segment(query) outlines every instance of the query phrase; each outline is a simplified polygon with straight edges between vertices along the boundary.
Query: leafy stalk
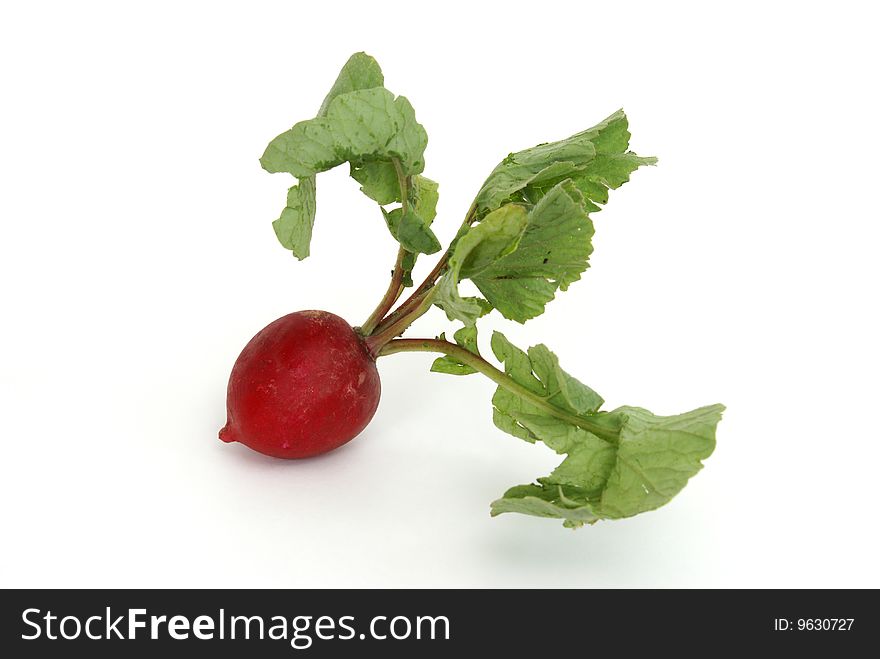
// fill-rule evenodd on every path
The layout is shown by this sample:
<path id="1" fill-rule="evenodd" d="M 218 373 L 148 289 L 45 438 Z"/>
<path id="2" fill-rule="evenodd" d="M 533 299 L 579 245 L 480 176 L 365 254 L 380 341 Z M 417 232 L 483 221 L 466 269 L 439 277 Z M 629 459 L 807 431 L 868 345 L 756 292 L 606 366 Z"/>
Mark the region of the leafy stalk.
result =
<path id="1" fill-rule="evenodd" d="M 637 407 L 621 407 L 609 412 L 599 411 L 603 398 L 562 370 L 555 355 L 541 344 L 522 352 L 497 331 L 492 338 L 492 350 L 505 367 L 503 372 L 476 353 L 475 335 L 471 335 L 471 349 L 440 339 L 399 339 L 390 341 L 378 354 L 388 355 L 400 352 L 440 352 L 468 369 L 457 373 L 444 364 L 441 372 L 460 374 L 479 371 L 499 386 L 493 398 L 493 420 L 498 428 L 530 443 L 540 441 L 566 458 L 550 475 L 537 479 L 537 483 L 513 487 L 491 505 L 492 515 L 513 512 L 562 519 L 565 526 L 575 527 L 601 520 L 627 517 L 657 508 L 669 502 L 702 467 L 702 461 L 712 454 L 715 444 L 715 430 L 725 407 L 713 404 L 683 414 L 661 417 Z"/>
<path id="2" fill-rule="evenodd" d="M 381 353 L 383 347 L 400 335 L 418 318 L 426 313 L 430 309 L 435 291 L 429 288 L 412 308 L 405 314 L 398 316 L 395 321 L 376 329 L 374 333 L 365 337 L 364 342 L 369 352 L 375 357 Z"/>
<path id="3" fill-rule="evenodd" d="M 361 331 L 364 335 L 369 336 L 399 298 L 403 290 L 403 278 L 404 274 L 403 261 L 407 252 L 402 245 L 398 250 L 390 282 L 387 290 L 377 306 L 361 327 Z M 393 157 L 392 162 L 398 183 L 402 211 L 405 215 L 409 209 L 409 199 L 411 187 L 411 181 L 404 173 L 400 161 Z"/>
<path id="4" fill-rule="evenodd" d="M 438 260 L 434 267 L 421 283 L 414 291 L 399 307 L 380 322 L 375 331 L 381 331 L 396 323 L 402 316 L 411 317 L 413 310 L 418 308 L 425 295 L 436 283 L 439 278 L 445 271 L 456 243 L 454 241 Z M 476 202 L 469 209 L 457 235 L 461 235 L 476 221 Z M 412 318 L 409 324 L 416 319 Z"/>
<path id="5" fill-rule="evenodd" d="M 508 154 L 485 179 L 453 240 L 425 278 L 394 310 L 405 288 L 413 286 L 411 275 L 418 255 L 438 253 L 442 248 L 431 228 L 436 212 L 439 185 L 422 175 L 427 136 L 407 98 L 387 91 L 379 64 L 367 54 L 357 53 L 346 63 L 315 118 L 300 122 L 271 141 L 260 161 L 267 171 L 292 173 L 299 181 L 288 191 L 287 204 L 273 226 L 279 241 L 299 259 L 307 258 L 315 215 L 315 175 L 346 162 L 364 194 L 378 204 L 390 233 L 399 246 L 387 291 L 359 330 L 374 358 L 404 352 L 435 352 L 444 355 L 433 362 L 432 371 L 459 376 L 480 372 L 498 386 L 492 399 L 494 424 L 501 430 L 529 443 L 541 442 L 565 458 L 555 471 L 531 484 L 515 486 L 491 505 L 492 515 L 510 512 L 558 518 L 568 527 L 634 515 L 664 505 L 681 490 L 715 448 L 715 431 L 724 406 L 712 405 L 674 416 L 658 416 L 641 408 L 626 406 L 604 412 L 602 397 L 562 369 L 556 356 L 542 343 L 522 351 L 496 331 L 490 345 L 503 370 L 481 356 L 477 341 L 477 320 L 493 310 L 521 324 L 541 314 L 558 293 L 578 281 L 589 265 L 594 229 L 592 217 L 609 201 L 609 191 L 621 187 L 638 168 L 657 162 L 629 151 L 628 117 L 620 109 L 595 126 L 563 139 Z M 400 334 L 435 304 L 444 310 L 449 319 L 462 322 L 453 339 L 399 339 Z M 470 279 L 481 297 L 463 297 L 458 285 Z"/>
<path id="6" fill-rule="evenodd" d="M 543 397 L 522 385 L 481 357 L 460 346 L 445 340 L 437 339 L 394 339 L 385 344 L 378 352 L 379 357 L 404 352 L 430 352 L 446 354 L 469 366 L 512 394 L 534 405 L 552 417 L 592 432 L 597 436 L 607 441 L 615 441 L 615 433 L 599 423 L 575 414 L 570 413 L 551 404 Z"/>
<path id="7" fill-rule="evenodd" d="M 388 288 L 377 306 L 361 327 L 361 333 L 366 336 L 372 334 L 378 324 L 385 315 L 399 298 L 403 290 L 403 260 L 406 254 L 406 250 L 400 246 L 397 254 L 390 281 Z"/>

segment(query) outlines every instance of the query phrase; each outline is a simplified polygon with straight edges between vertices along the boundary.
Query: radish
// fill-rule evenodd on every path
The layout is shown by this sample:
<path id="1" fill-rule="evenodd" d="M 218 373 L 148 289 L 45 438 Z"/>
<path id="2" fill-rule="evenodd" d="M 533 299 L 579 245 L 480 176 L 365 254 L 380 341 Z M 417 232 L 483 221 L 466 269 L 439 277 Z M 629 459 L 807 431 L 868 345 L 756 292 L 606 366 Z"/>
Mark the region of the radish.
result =
<path id="1" fill-rule="evenodd" d="M 340 317 L 323 311 L 300 311 L 280 318 L 261 330 L 246 346 L 234 365 L 228 386 L 227 405 L 227 423 L 220 432 L 220 438 L 227 442 L 239 441 L 254 450 L 277 458 L 305 458 L 332 450 L 351 440 L 365 428 L 375 414 L 380 396 L 380 381 L 374 358 L 368 352 L 362 338 Z"/>
<path id="2" fill-rule="evenodd" d="M 609 190 L 621 187 L 635 170 L 657 160 L 630 152 L 627 116 L 620 109 L 595 126 L 570 137 L 507 155 L 480 187 L 453 240 L 418 287 L 411 277 L 419 256 L 442 250 L 431 226 L 436 215 L 438 184 L 423 175 L 427 136 L 407 99 L 387 91 L 379 64 L 367 54 L 357 53 L 348 60 L 315 118 L 300 122 L 271 140 L 260 161 L 265 170 L 291 174 L 297 179 L 273 228 L 279 241 L 299 259 L 308 258 L 316 207 L 316 174 L 347 162 L 363 193 L 378 204 L 388 231 L 399 246 L 388 288 L 364 324 L 354 328 L 340 317 L 324 311 L 299 311 L 277 319 L 252 338 L 235 362 L 227 389 L 227 421 L 219 437 L 276 458 L 307 458 L 338 448 L 358 435 L 372 420 L 381 396 L 376 359 L 402 352 L 439 352 L 430 370 L 456 376 L 480 373 L 497 385 L 492 401 L 495 426 L 528 443 L 542 442 L 565 459 L 551 474 L 507 490 L 490 508 L 492 516 L 510 512 L 562 519 L 567 528 L 630 516 L 663 506 L 684 487 L 714 450 L 716 429 L 724 407 L 718 403 L 673 416 L 659 416 L 639 407 L 622 406 L 606 412 L 602 397 L 562 369 L 555 354 L 541 343 L 523 351 L 495 331 L 489 344 L 499 367 L 482 356 L 476 326 L 482 316 L 495 312 L 521 324 L 543 313 L 556 294 L 580 279 L 592 251 L 592 217 L 608 200 Z M 397 338 L 434 306 L 443 310 L 448 320 L 462 323 L 452 337 Z M 461 296 L 458 284 L 469 278 L 481 295 Z M 613 314 L 593 315 L 605 323 Z M 406 288 L 414 290 L 399 303 Z"/>

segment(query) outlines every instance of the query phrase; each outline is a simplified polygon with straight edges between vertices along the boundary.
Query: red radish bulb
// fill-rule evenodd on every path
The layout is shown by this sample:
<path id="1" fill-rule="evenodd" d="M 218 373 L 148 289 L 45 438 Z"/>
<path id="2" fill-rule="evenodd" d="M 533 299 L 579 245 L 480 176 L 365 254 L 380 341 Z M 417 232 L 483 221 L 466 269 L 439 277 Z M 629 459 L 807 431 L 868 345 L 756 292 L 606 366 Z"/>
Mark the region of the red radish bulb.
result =
<path id="1" fill-rule="evenodd" d="M 366 348 L 361 337 L 340 317 L 324 311 L 301 311 L 281 317 L 264 328 L 246 345 L 232 369 L 227 392 L 227 423 L 220 432 L 220 439 L 227 442 L 237 441 L 260 453 L 279 458 L 304 458 L 328 452 L 353 439 L 367 426 L 376 411 L 380 397 L 380 381 L 375 361 Z"/>

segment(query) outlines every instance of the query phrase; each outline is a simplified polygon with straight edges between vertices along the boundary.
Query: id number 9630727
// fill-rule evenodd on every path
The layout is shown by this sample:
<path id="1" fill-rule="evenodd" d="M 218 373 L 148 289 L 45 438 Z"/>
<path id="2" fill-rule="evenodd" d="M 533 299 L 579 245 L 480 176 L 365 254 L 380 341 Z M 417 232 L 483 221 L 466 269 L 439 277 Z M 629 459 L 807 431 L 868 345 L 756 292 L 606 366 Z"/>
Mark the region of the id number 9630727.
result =
<path id="1" fill-rule="evenodd" d="M 800 618 L 796 619 L 776 618 L 774 621 L 774 631 L 850 631 L 854 623 L 854 618 Z"/>

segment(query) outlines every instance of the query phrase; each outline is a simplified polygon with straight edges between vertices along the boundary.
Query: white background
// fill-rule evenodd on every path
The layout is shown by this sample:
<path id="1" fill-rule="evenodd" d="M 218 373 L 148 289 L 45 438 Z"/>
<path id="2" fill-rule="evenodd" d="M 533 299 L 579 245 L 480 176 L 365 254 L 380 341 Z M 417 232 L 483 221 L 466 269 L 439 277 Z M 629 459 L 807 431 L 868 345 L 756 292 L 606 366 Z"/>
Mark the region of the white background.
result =
<path id="1" fill-rule="evenodd" d="M 33 3 L 7 3 L 0 16 L 2 288 L 0 586 L 549 586 L 803 586 L 880 587 L 878 525 L 878 219 L 877 22 L 866 3 L 615 3 L 162 3 Z M 719 401 L 728 405 L 714 456 L 677 499 L 657 512 L 572 532 L 554 521 L 511 515 L 490 519 L 487 505 L 507 488 L 547 473 L 559 460 L 550 450 L 503 435 L 491 424 L 489 381 L 429 374 L 430 355 L 400 355 L 380 360 L 384 394 L 374 422 L 357 440 L 330 455 L 306 461 L 282 462 L 219 441 L 228 371 L 244 343 L 266 323 L 290 311 L 319 307 L 362 323 L 383 292 L 395 250 L 377 210 L 341 168 L 318 178 L 319 207 L 311 258 L 300 263 L 276 243 L 270 224 L 283 206 L 289 176 L 265 174 L 256 162 L 269 139 L 315 111 L 344 61 L 357 49 L 378 57 L 391 90 L 408 96 L 430 136 L 426 173 L 442 185 L 436 232 L 448 241 L 485 175 L 507 152 L 573 134 L 625 106 L 639 154 L 660 156 L 659 167 L 639 171 L 598 215 L 592 268 L 540 318 L 523 325 L 486 318 L 520 345 L 547 342 L 568 369 L 617 405 L 641 405 L 664 415 Z M 431 335 L 451 327 L 436 309 L 413 327 L 410 336 Z"/>

